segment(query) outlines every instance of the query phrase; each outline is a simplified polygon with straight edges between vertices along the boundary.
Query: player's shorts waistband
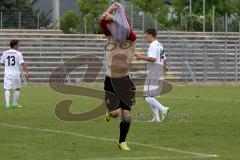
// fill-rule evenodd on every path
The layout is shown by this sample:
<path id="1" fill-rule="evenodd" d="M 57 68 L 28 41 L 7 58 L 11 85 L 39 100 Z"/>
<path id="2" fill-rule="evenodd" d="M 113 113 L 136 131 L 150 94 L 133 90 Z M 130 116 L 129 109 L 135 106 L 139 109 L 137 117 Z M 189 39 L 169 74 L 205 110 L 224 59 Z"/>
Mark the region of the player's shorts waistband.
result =
<path id="1" fill-rule="evenodd" d="M 127 76 L 117 78 L 108 76 L 107 74 L 105 77 L 107 79 L 126 79 L 124 78 L 130 79 L 131 78 L 130 75 L 125 75 Z"/>

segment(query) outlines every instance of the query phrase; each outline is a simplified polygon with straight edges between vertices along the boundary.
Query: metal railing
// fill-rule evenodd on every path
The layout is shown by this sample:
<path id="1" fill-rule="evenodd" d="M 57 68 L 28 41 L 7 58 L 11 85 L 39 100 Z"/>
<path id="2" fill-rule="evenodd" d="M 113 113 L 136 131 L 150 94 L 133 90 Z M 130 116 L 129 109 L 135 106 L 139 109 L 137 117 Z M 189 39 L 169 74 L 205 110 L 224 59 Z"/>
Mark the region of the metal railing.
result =
<path id="1" fill-rule="evenodd" d="M 215 46 L 204 44 L 195 44 L 190 46 L 186 44 L 182 49 L 184 54 L 182 54 L 181 76 L 183 81 L 187 83 L 192 82 L 199 82 L 203 83 L 208 82 L 239 82 L 240 80 L 239 72 L 240 66 L 239 64 L 240 60 L 240 45 L 237 43 L 233 44 L 227 44 Z M 172 70 L 177 69 L 172 66 Z M 172 62 L 174 60 L 167 59 Z"/>
<path id="2" fill-rule="evenodd" d="M 19 12 L 8 12 L 0 11 L 0 29 L 39 29 L 42 27 L 47 27 L 50 23 L 49 19 L 38 13 Z"/>
<path id="3" fill-rule="evenodd" d="M 221 42 L 214 45 L 210 43 L 206 44 L 201 44 L 193 43 L 195 44 L 181 43 L 169 43 L 170 50 L 167 53 L 167 61 L 169 65 L 169 75 L 173 74 L 180 80 L 187 83 L 198 82 L 196 83 L 215 82 L 240 82 L 240 44 L 236 43 L 227 43 Z M 40 69 L 37 69 L 42 72 L 41 69 L 45 65 L 55 63 L 57 65 L 61 65 L 70 58 L 79 55 L 83 56 L 91 54 L 91 49 L 100 59 L 104 59 L 104 54 L 103 49 L 104 41 L 97 40 L 97 37 L 90 40 L 89 41 L 87 35 L 84 35 L 86 39 L 78 37 L 66 40 L 59 38 L 50 39 L 40 38 L 28 38 L 26 39 L 22 38 L 21 45 L 21 51 L 26 59 L 26 63 L 30 64 L 31 67 Z M 0 38 L 0 53 L 9 48 L 9 41 L 4 38 Z M 142 41 L 138 41 L 137 46 L 145 49 L 145 43 Z M 79 77 L 84 74 L 83 69 L 80 68 Z M 74 79 L 70 73 L 68 79 Z M 49 73 L 54 68 L 49 67 Z M 144 69 L 144 62 L 140 68 Z M 166 51 L 168 47 L 166 44 Z"/>

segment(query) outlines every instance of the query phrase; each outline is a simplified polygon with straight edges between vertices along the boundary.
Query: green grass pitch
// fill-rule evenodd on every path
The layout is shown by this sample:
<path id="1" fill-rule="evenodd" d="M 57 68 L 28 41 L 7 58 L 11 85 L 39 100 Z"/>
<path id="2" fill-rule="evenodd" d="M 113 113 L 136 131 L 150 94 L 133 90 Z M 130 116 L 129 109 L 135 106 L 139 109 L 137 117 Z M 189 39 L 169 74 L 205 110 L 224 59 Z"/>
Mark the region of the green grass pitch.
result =
<path id="1" fill-rule="evenodd" d="M 0 115 L 0 160 L 130 160 L 141 159 L 145 160 L 156 159 L 182 160 L 180 159 L 201 160 L 215 159 L 218 160 L 238 160 L 240 155 L 240 87 L 232 86 L 204 86 L 175 86 L 174 90 L 160 99 L 163 104 L 170 107 L 171 111 L 166 123 L 147 123 L 146 120 L 151 118 L 151 112 L 150 107 L 145 104 L 142 98 L 138 98 L 137 102 L 132 111 L 133 121 L 129 134 L 128 139 L 131 152 L 118 151 L 117 142 L 119 134 L 119 120 L 115 119 L 108 123 L 103 120 L 103 118 L 87 122 L 68 122 L 60 120 L 56 117 L 54 112 L 55 106 L 58 102 L 64 99 L 70 99 L 75 100 L 70 110 L 74 113 L 82 112 L 90 109 L 89 107 L 98 105 L 102 101 L 93 98 L 60 94 L 47 87 L 23 87 L 20 96 L 20 103 L 25 108 L 9 109 L 4 109 L 4 90 L 1 89 L 0 104 L 1 102 Z M 218 154 L 218 158 L 213 156 Z"/>

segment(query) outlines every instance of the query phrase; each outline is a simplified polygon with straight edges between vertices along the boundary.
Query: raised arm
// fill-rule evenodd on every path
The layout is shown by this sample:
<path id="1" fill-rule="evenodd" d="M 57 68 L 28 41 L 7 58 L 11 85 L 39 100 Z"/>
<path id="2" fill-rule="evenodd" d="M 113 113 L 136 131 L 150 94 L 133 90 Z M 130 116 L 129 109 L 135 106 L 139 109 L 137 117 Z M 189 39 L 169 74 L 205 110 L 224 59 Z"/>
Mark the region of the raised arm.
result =
<path id="1" fill-rule="evenodd" d="M 100 20 L 104 19 L 105 20 L 113 20 L 113 17 L 112 12 L 117 9 L 119 8 L 120 4 L 117 2 L 116 2 L 112 4 L 102 15 Z"/>
<path id="2" fill-rule="evenodd" d="M 115 8 L 116 10 L 118 5 L 119 8 L 120 4 L 118 3 L 113 3 L 100 17 L 99 22 L 103 32 L 107 37 L 111 35 L 111 32 L 108 30 L 107 25 L 107 24 L 112 22 L 113 20 L 113 15 L 111 14 Z"/>

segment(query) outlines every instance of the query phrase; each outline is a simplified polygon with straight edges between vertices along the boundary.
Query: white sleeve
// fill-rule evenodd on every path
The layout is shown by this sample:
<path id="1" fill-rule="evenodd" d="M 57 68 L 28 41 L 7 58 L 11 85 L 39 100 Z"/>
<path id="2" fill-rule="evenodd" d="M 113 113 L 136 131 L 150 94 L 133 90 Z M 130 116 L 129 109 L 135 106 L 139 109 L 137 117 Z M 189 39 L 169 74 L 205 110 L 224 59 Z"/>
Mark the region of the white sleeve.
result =
<path id="1" fill-rule="evenodd" d="M 157 49 L 155 45 L 150 45 L 149 49 L 148 50 L 148 57 L 157 58 L 157 54 L 158 55 Z"/>
<path id="2" fill-rule="evenodd" d="M 4 52 L 1 58 L 1 64 L 5 64 L 5 54 Z"/>
<path id="3" fill-rule="evenodd" d="M 23 57 L 21 52 L 19 52 L 19 64 L 25 63 L 24 62 Z"/>

